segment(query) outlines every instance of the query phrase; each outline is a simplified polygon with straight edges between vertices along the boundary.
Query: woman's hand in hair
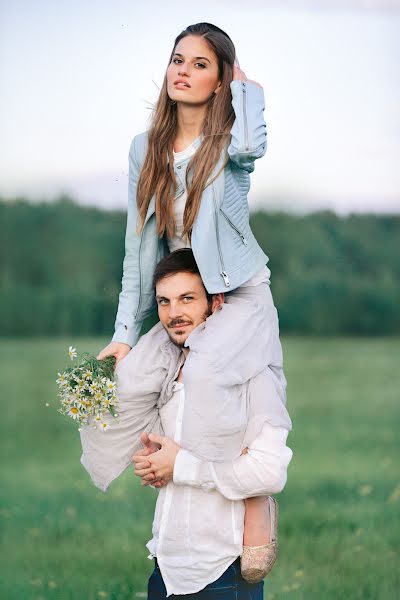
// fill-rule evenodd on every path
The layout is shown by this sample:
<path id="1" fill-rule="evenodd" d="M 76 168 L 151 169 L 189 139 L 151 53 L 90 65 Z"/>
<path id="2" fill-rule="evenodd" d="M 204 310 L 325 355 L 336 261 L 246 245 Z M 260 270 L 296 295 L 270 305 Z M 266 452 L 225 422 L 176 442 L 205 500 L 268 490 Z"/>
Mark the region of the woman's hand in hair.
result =
<path id="1" fill-rule="evenodd" d="M 248 81 L 254 83 L 260 87 L 262 88 L 261 84 L 253 80 L 249 80 L 246 76 L 244 72 L 240 67 L 235 64 L 233 67 L 233 80 L 237 80 Z"/>
<path id="2" fill-rule="evenodd" d="M 100 361 L 108 356 L 115 356 L 116 360 L 115 367 L 116 367 L 120 360 L 121 360 L 128 354 L 132 347 L 127 344 L 119 342 L 112 342 L 101 350 L 99 354 L 95 357 Z"/>
<path id="3" fill-rule="evenodd" d="M 234 64 L 233 69 L 233 78 L 234 80 L 238 80 L 238 79 L 246 82 L 247 78 L 243 70 L 236 64 Z"/>

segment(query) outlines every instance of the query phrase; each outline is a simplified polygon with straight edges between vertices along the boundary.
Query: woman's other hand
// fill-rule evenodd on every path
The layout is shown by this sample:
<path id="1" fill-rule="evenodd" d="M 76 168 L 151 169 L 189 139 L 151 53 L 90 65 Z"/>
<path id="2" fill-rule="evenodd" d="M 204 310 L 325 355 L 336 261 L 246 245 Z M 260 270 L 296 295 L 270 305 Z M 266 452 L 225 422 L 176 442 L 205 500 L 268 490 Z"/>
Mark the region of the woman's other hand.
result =
<path id="1" fill-rule="evenodd" d="M 237 62 L 233 67 L 233 80 L 237 80 L 248 81 L 254 83 L 260 87 L 263 87 L 259 83 L 253 80 L 249 80 L 246 76 L 245 72 L 239 67 L 239 66 Z"/>
<path id="2" fill-rule="evenodd" d="M 108 356 L 116 356 L 115 368 L 119 362 L 128 354 L 132 347 L 127 344 L 119 342 L 112 342 L 101 350 L 99 354 L 95 357 L 100 361 Z"/>

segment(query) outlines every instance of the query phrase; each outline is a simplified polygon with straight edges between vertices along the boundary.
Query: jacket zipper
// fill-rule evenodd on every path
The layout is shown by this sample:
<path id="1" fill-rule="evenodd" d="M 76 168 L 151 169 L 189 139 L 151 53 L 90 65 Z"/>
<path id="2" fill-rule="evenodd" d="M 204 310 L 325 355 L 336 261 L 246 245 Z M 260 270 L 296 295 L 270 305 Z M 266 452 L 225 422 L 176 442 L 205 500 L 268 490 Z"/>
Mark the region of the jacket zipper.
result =
<path id="1" fill-rule="evenodd" d="M 218 219 L 218 211 L 215 197 L 214 188 L 214 182 L 212 182 L 213 198 L 215 218 L 216 236 L 219 255 L 221 267 L 221 274 L 224 280 L 225 286 L 228 287 L 230 286 L 230 281 L 227 273 L 225 269 L 222 253 L 220 242 L 219 232 Z"/>
<path id="2" fill-rule="evenodd" d="M 184 193 L 185 189 L 184 187 L 183 189 L 174 196 L 174 200 L 176 200 L 178 198 Z"/>
<path id="3" fill-rule="evenodd" d="M 237 228 L 232 222 L 222 209 L 220 209 L 221 214 L 223 215 L 229 224 L 237 233 L 241 239 L 243 244 L 246 246 L 249 244 L 244 236 Z"/>
<path id="4" fill-rule="evenodd" d="M 246 98 L 246 86 L 245 82 L 242 82 L 243 102 L 243 115 L 244 121 L 245 141 L 245 150 L 247 151 L 249 150 L 248 139 L 248 128 L 247 119 Z"/>

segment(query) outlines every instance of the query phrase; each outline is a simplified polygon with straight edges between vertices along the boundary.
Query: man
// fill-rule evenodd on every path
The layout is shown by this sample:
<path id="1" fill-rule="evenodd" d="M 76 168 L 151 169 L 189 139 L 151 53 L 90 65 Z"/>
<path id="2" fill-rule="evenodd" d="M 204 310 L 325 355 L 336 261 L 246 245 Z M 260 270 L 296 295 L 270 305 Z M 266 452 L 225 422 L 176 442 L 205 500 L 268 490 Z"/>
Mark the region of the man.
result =
<path id="1" fill-rule="evenodd" d="M 159 410 L 164 435 L 142 433 L 141 439 L 146 448 L 133 454 L 134 473 L 142 478 L 142 484 L 159 488 L 151 539 L 147 544 L 150 553 L 149 558 L 155 558 L 155 568 L 148 582 L 148 600 L 172 597 L 209 598 L 224 593 L 224 598 L 247 599 L 250 591 L 254 600 L 263 598 L 263 583 L 249 584 L 240 575 L 240 556 L 243 548 L 244 498 L 278 493 L 284 488 L 292 452 L 285 444 L 291 424 L 274 376 L 267 367 L 244 384 L 233 386 L 230 392 L 232 396 L 244 392 L 248 398 L 247 429 L 244 439 L 245 452 L 231 461 L 217 462 L 200 459 L 181 446 L 183 413 L 185 406 L 185 362 L 180 365 L 173 386 L 173 396 Z M 203 328 L 208 317 L 224 307 L 224 294 L 209 295 L 203 284 L 191 249 L 182 249 L 168 255 L 156 267 L 154 282 L 160 322 L 174 345 L 179 348 L 187 361 L 190 351 L 190 344 L 185 346 Z M 260 432 L 261 404 L 270 403 Z"/>

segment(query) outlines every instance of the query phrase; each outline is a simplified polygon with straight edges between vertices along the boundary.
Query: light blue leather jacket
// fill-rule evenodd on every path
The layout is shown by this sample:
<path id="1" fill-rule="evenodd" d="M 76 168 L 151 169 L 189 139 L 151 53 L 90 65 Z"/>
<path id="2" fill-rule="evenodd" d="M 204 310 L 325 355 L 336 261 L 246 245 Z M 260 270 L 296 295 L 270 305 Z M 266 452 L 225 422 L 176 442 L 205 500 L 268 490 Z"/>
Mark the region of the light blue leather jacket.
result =
<path id="1" fill-rule="evenodd" d="M 230 160 L 215 180 L 204 189 L 198 215 L 193 226 L 191 245 L 204 285 L 209 293 L 228 292 L 240 286 L 258 272 L 269 260 L 258 244 L 250 228 L 247 194 L 250 188 L 250 174 L 254 169 L 254 161 L 266 154 L 266 126 L 263 114 L 265 106 L 263 89 L 252 81 L 233 80 L 230 85 L 235 119 L 231 131 L 231 140 L 227 150 Z M 133 347 L 138 340 L 143 320 L 156 305 L 152 279 L 156 264 L 169 252 L 166 237 L 159 238 L 156 233 L 155 196 L 151 199 L 146 217 L 145 224 L 141 234 L 136 234 L 138 212 L 136 200 L 136 189 L 141 167 L 144 161 L 147 143 L 147 131 L 135 136 L 131 144 L 129 156 L 128 210 L 122 284 L 112 341 L 127 343 Z M 177 197 L 183 192 L 188 161 L 173 168 L 178 182 Z M 223 153 L 208 181 L 212 180 L 222 167 L 226 157 Z M 200 137 L 195 145 L 202 143 Z"/>

